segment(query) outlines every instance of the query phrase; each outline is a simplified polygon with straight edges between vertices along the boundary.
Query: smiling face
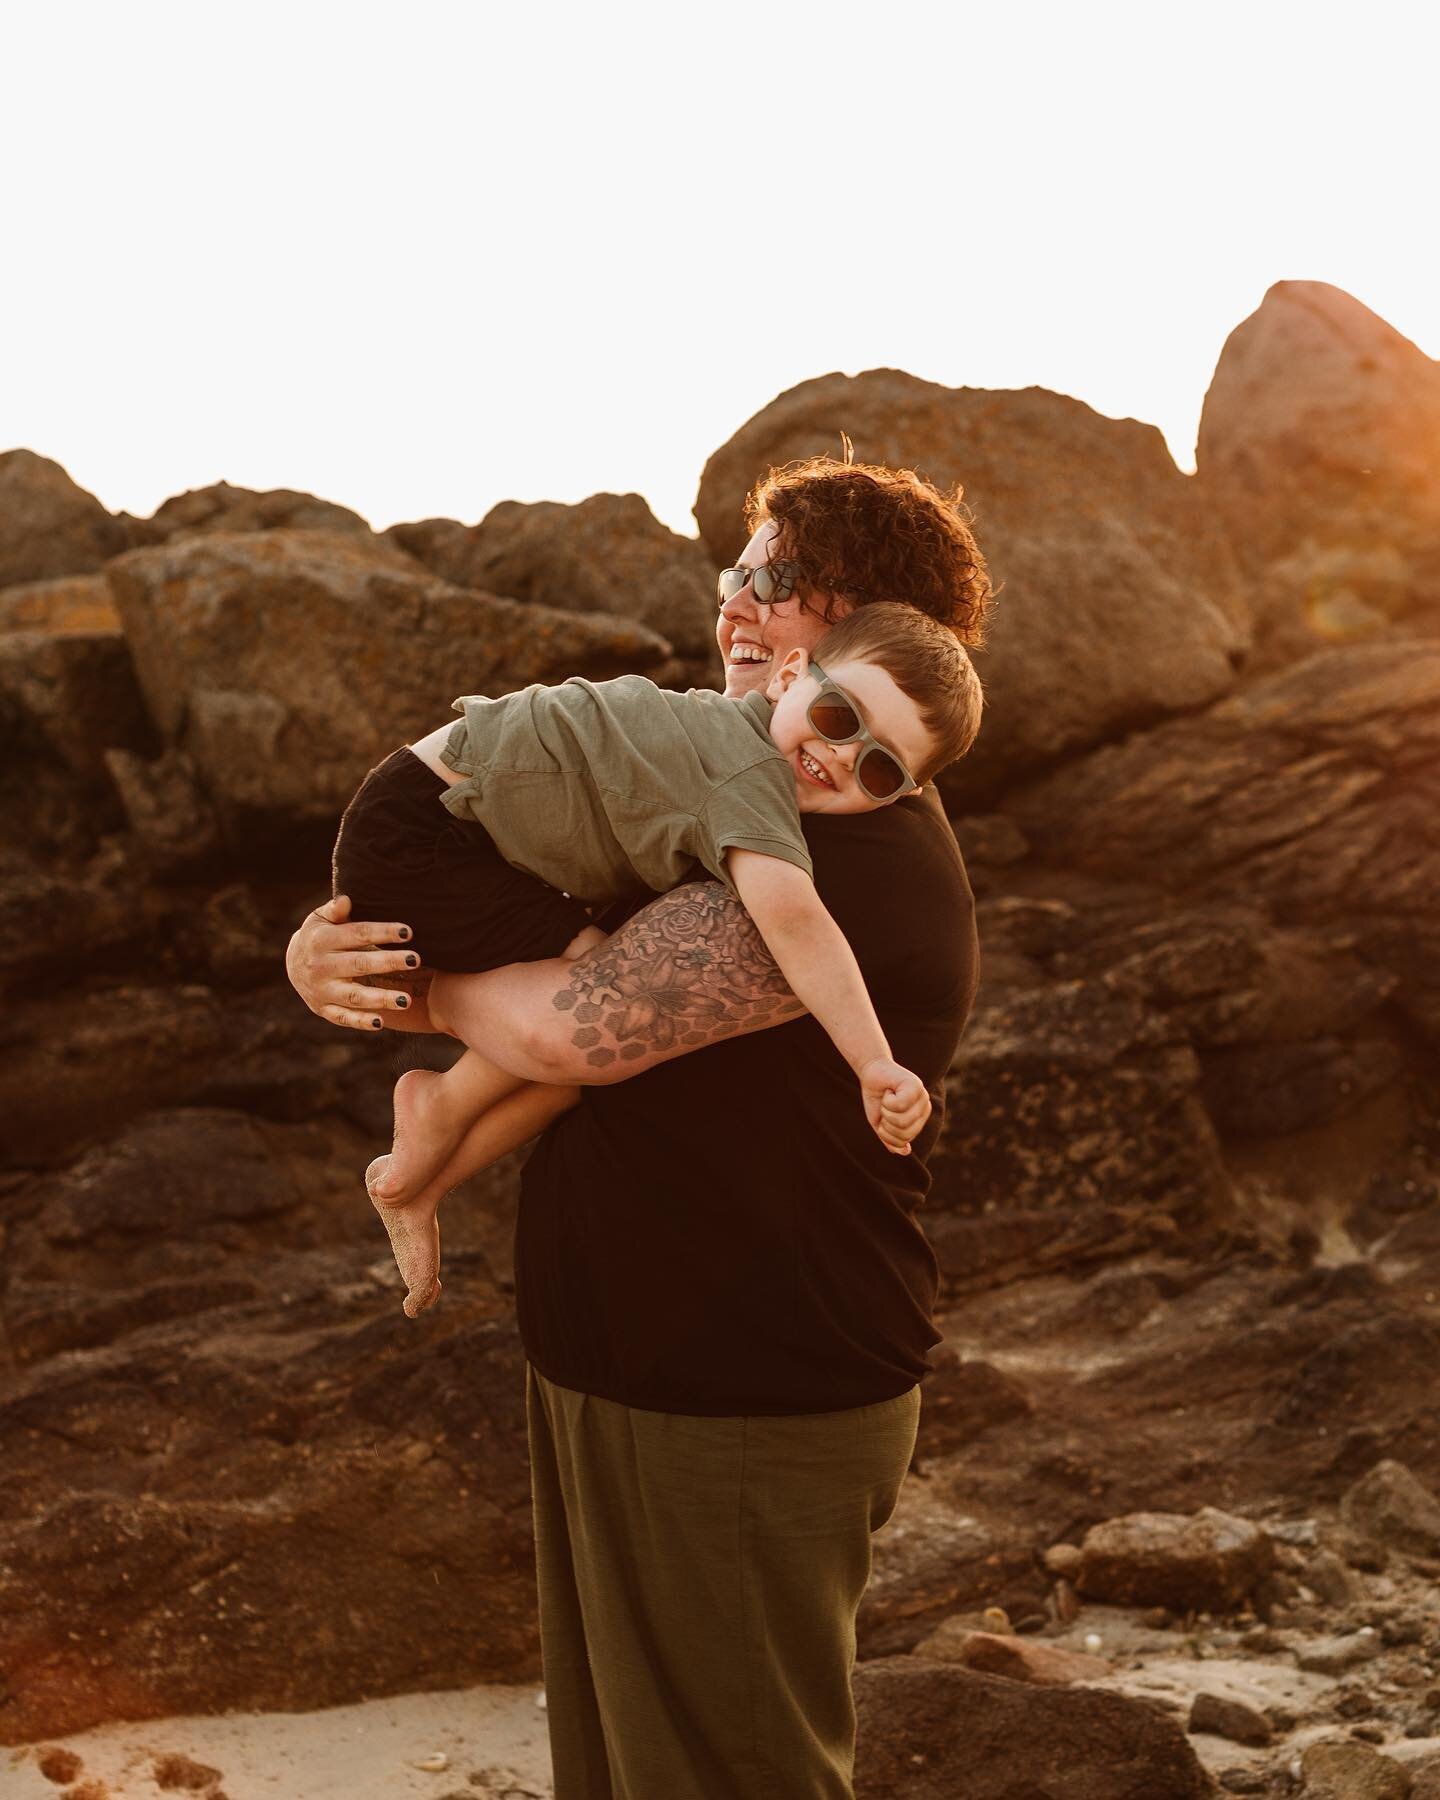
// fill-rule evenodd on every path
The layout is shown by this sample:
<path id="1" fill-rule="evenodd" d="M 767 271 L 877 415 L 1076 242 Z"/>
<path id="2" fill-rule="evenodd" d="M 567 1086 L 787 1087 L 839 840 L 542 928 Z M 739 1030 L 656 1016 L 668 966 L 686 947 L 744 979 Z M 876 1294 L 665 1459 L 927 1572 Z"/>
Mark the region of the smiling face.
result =
<path id="1" fill-rule="evenodd" d="M 770 607 L 756 601 L 752 582 L 748 584 L 720 608 L 716 634 L 726 671 L 725 697 L 735 699 L 767 687 L 786 655 L 797 647 L 808 652 L 820 643 L 825 634 L 850 608 L 847 602 L 836 602 L 829 620 L 813 609 L 824 602 L 797 595 Z M 779 552 L 774 548 L 779 527 L 767 520 L 759 526 L 734 565 L 755 570 Z"/>
<path id="2" fill-rule="evenodd" d="M 853 814 L 873 810 L 889 802 L 875 799 L 860 786 L 853 771 L 865 744 L 861 741 L 835 745 L 817 734 L 805 715 L 821 684 L 809 670 L 808 650 L 798 645 L 777 662 L 765 692 L 775 704 L 770 723 L 771 739 L 793 768 L 800 812 Z M 857 660 L 824 665 L 827 676 L 854 700 L 869 731 L 914 775 L 934 752 L 934 740 L 920 719 L 919 709 L 882 667 Z"/>

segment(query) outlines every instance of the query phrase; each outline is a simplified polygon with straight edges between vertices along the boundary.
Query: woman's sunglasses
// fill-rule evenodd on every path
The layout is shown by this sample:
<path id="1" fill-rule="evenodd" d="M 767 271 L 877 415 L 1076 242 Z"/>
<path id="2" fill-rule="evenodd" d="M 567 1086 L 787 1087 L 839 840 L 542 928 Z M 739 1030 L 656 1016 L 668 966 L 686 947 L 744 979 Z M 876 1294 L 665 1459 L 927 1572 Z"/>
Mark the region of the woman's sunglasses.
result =
<path id="1" fill-rule="evenodd" d="M 860 786 L 871 798 L 888 801 L 918 789 L 920 784 L 915 781 L 894 753 L 878 742 L 863 723 L 857 706 L 848 694 L 831 680 L 821 666 L 812 657 L 807 669 L 820 683 L 819 690 L 807 707 L 807 720 L 818 735 L 829 743 L 842 744 L 859 741 L 865 744 L 854 766 L 854 775 Z"/>
<path id="2" fill-rule="evenodd" d="M 800 573 L 798 565 L 790 561 L 782 560 L 761 565 L 752 570 L 742 567 L 728 568 L 719 572 L 717 590 L 719 607 L 734 597 L 751 581 L 755 598 L 760 605 L 774 606 L 794 595 Z"/>

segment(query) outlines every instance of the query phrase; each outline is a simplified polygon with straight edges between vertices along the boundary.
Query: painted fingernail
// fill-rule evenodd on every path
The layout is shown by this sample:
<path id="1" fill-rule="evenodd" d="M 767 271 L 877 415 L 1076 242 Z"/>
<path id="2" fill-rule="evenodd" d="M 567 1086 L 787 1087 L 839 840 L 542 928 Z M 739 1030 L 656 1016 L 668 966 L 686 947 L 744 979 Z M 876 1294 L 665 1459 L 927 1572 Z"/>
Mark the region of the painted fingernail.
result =
<path id="1" fill-rule="evenodd" d="M 419 960 L 418 955 L 411 953 L 406 955 L 405 962 L 405 966 L 413 968 L 419 966 Z"/>
<path id="2" fill-rule="evenodd" d="M 411 1002 L 407 996 L 401 995 L 396 998 L 395 1005 L 398 1009 L 407 1009 Z"/>
<path id="3" fill-rule="evenodd" d="M 372 1024 L 375 1029 L 383 1029 L 383 1022 L 381 1018 L 377 1016 L 372 1019 Z"/>
<path id="4" fill-rule="evenodd" d="M 411 929 L 407 926 L 401 926 L 398 932 L 398 936 L 401 941 L 410 941 L 413 935 Z"/>

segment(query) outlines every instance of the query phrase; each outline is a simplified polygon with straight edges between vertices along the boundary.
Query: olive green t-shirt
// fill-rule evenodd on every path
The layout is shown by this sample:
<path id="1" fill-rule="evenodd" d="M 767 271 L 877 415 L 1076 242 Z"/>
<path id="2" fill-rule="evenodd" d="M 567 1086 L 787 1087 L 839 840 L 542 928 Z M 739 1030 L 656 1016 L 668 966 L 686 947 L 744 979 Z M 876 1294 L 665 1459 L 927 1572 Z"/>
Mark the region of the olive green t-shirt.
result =
<path id="1" fill-rule="evenodd" d="M 696 875 L 695 863 L 730 886 L 723 856 L 730 847 L 756 850 L 813 872 L 799 818 L 793 771 L 769 736 L 770 702 L 757 692 L 736 703 L 708 690 L 665 691 L 640 675 L 595 683 L 577 676 L 555 686 L 535 685 L 495 700 L 466 695 L 453 703 L 462 718 L 451 730 L 440 759 L 463 779 L 440 796 L 452 814 L 482 823 L 506 862 L 581 900 L 608 901 L 645 890 L 663 892 Z"/>

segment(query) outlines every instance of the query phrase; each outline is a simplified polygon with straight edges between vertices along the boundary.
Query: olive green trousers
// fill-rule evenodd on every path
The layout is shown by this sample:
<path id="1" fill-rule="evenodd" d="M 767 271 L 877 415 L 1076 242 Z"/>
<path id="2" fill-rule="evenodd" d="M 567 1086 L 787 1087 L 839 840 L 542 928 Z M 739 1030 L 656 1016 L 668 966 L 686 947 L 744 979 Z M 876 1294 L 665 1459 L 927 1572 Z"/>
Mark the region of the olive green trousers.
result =
<path id="1" fill-rule="evenodd" d="M 915 1445 L 920 1389 L 861 1409 L 799 1416 L 704 1417 L 639 1410 L 556 1386 L 531 1368 L 527 1388 L 543 1660 L 556 1800 L 851 1800 L 855 1718 L 851 1688 L 856 1614 L 871 1567 L 871 1536 L 892 1514 Z"/>

